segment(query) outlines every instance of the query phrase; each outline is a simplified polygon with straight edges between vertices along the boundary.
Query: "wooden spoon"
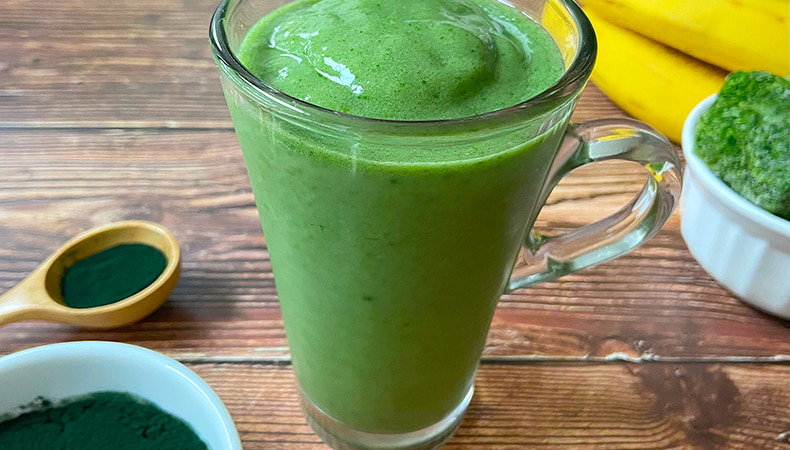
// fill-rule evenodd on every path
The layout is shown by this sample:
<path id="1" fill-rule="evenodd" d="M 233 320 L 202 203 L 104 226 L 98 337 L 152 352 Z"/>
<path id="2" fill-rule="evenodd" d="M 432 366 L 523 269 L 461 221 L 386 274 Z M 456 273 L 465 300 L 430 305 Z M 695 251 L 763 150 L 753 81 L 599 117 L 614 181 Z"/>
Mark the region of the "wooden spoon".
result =
<path id="1" fill-rule="evenodd" d="M 0 297 L 0 326 L 13 322 L 25 320 L 42 320 L 64 323 L 91 328 L 111 328 L 124 326 L 139 321 L 161 306 L 171 293 L 179 278 L 181 257 L 178 245 L 172 234 L 161 225 L 143 221 L 126 221 L 109 224 L 92 229 L 73 238 L 56 251 L 24 280 Z M 61 293 L 61 280 L 66 270 L 79 261 L 99 252 L 118 245 L 134 243 L 146 244 L 160 250 L 165 256 L 167 263 L 165 268 L 155 281 L 134 295 L 110 304 L 88 308 L 72 308 L 65 305 Z"/>

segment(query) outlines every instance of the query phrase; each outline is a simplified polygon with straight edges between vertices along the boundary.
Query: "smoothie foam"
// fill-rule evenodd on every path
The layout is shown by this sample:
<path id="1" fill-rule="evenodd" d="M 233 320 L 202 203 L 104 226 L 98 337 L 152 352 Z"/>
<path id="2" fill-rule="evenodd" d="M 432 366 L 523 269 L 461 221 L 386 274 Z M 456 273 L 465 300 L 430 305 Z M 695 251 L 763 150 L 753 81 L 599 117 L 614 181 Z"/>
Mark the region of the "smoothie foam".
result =
<path id="1" fill-rule="evenodd" d="M 515 105 L 545 90 L 561 77 L 563 66 L 559 52 L 547 31 L 513 8 L 490 0 L 300 0 L 287 5 L 264 17 L 247 34 L 238 52 L 239 60 L 257 77 L 287 94 L 326 108 L 365 117 L 399 120 L 433 120 L 472 116 Z"/>

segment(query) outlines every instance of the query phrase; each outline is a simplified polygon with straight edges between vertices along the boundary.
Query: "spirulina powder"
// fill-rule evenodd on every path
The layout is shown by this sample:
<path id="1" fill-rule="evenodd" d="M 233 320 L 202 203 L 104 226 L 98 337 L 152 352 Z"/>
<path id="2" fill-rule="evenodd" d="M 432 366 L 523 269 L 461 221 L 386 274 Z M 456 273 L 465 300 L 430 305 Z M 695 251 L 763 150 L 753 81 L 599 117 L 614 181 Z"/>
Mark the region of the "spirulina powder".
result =
<path id="1" fill-rule="evenodd" d="M 126 393 L 112 392 L 101 392 L 67 400 L 57 406 L 45 401 L 40 409 L 0 423 L 0 449 L 5 450 L 209 450 L 207 446 L 185 421 L 165 412 L 155 405 L 140 398 Z"/>
<path id="2" fill-rule="evenodd" d="M 74 308 L 87 308 L 105 305 L 119 301 L 138 293 L 155 281 L 166 267 L 167 262 L 163 253 L 156 248 L 143 244 L 122 244 L 102 251 L 79 261 L 65 271 L 61 284 L 61 290 L 64 302 L 68 306 Z"/>

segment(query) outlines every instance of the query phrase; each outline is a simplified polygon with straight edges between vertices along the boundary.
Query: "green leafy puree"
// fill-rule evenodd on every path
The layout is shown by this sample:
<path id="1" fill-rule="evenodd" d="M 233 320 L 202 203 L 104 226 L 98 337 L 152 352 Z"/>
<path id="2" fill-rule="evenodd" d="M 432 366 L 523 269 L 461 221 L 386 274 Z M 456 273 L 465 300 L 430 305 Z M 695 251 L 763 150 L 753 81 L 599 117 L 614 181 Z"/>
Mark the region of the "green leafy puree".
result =
<path id="1" fill-rule="evenodd" d="M 716 101 L 702 116 L 696 130 L 696 154 L 707 164 L 714 174 L 736 192 L 759 207 L 782 218 L 790 220 L 790 80 L 763 72 L 737 72 L 729 75 Z"/>

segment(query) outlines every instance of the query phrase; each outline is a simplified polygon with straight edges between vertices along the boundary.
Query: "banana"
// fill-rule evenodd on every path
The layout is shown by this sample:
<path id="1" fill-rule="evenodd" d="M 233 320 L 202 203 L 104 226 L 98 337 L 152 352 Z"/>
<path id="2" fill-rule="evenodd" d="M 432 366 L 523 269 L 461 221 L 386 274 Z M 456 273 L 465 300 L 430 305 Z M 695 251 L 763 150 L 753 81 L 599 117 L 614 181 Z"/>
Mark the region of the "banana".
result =
<path id="1" fill-rule="evenodd" d="M 592 11 L 612 23 L 658 41 L 711 64 L 733 71 L 746 70 L 762 70 L 786 77 L 790 72 L 790 2 L 786 0 L 583 0 L 586 11 Z"/>
<path id="2" fill-rule="evenodd" d="M 676 142 L 680 142 L 682 126 L 686 117 L 696 104 L 706 97 L 720 90 L 728 72 L 693 58 L 669 47 L 607 22 L 594 13 L 586 12 L 593 24 L 598 40 L 598 58 L 591 79 L 625 111 L 654 127 Z"/>

